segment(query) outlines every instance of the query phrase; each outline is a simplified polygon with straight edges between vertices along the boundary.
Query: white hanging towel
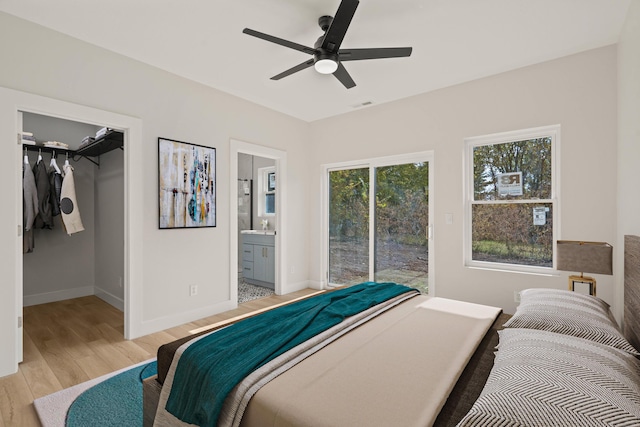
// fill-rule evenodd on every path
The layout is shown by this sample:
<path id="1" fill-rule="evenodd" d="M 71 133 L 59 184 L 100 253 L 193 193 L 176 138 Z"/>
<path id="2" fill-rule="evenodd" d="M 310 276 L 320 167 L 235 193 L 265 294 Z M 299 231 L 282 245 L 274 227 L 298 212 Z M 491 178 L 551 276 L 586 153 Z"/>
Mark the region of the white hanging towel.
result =
<path id="1" fill-rule="evenodd" d="M 62 184 L 60 205 L 61 215 L 65 229 L 68 235 L 79 232 L 84 230 L 77 204 L 73 174 L 73 167 L 66 162 L 63 169 L 65 173 Z"/>

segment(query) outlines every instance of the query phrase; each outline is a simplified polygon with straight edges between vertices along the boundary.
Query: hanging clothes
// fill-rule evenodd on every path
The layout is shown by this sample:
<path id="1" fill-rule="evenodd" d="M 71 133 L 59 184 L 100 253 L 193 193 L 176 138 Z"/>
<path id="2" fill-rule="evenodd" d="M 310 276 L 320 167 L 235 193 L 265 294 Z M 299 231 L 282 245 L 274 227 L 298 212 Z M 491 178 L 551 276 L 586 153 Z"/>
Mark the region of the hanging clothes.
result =
<path id="1" fill-rule="evenodd" d="M 28 158 L 25 154 L 25 161 L 23 165 L 23 242 L 23 252 L 26 253 L 33 252 L 35 245 L 33 227 L 35 219 L 38 213 L 38 201 L 35 177 L 29 164 Z"/>
<path id="2" fill-rule="evenodd" d="M 50 195 L 51 211 L 52 217 L 60 215 L 60 202 L 61 196 L 62 182 L 63 178 L 60 170 L 57 164 L 54 156 L 52 156 L 48 170 L 48 174 L 50 186 Z"/>
<path id="3" fill-rule="evenodd" d="M 36 184 L 38 201 L 39 212 L 35 219 L 35 228 L 53 228 L 52 210 L 50 201 L 51 191 L 47 169 L 40 155 L 36 164 L 33 169 Z"/>
<path id="4" fill-rule="evenodd" d="M 73 167 L 68 164 L 66 161 L 63 169 L 64 173 L 64 177 L 62 182 L 60 206 L 63 222 L 66 232 L 70 235 L 84 230 L 77 204 L 73 174 Z"/>

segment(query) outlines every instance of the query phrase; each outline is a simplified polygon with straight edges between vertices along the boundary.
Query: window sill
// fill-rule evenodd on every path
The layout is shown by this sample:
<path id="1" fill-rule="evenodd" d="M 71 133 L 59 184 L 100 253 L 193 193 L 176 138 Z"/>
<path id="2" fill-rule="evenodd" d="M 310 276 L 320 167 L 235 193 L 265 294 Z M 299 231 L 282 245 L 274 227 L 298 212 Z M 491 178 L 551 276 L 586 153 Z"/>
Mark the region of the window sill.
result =
<path id="1" fill-rule="evenodd" d="M 517 266 L 508 264 L 492 263 L 487 263 L 475 261 L 475 262 L 465 264 L 466 268 L 477 270 L 492 271 L 506 273 L 524 274 L 547 277 L 560 277 L 561 273 L 558 271 L 548 267 L 535 267 Z"/>

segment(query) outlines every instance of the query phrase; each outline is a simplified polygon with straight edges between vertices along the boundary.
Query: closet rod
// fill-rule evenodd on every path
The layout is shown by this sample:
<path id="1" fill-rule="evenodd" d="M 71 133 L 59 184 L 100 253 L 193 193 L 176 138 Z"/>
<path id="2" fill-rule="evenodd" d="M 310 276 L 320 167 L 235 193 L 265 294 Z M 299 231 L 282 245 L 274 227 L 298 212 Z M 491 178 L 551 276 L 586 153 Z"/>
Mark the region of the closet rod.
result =
<path id="1" fill-rule="evenodd" d="M 66 149 L 59 147 L 56 148 L 39 145 L 33 145 L 23 144 L 24 149 L 28 151 L 37 152 L 39 151 L 47 153 L 53 153 L 55 152 L 65 154 L 63 153 L 67 153 L 71 156 L 75 155 L 75 151 Z"/>
<path id="2" fill-rule="evenodd" d="M 68 155 L 68 158 L 72 158 L 74 161 L 78 161 L 80 159 L 76 159 L 75 156 L 79 156 L 88 160 L 97 166 L 100 164 L 88 157 L 80 155 L 74 150 L 65 149 L 60 147 L 50 147 L 39 145 L 35 145 L 23 144 L 23 146 L 26 151 L 39 152 L 43 152 L 52 154 L 55 153 L 57 158 L 57 154 L 64 154 Z"/>

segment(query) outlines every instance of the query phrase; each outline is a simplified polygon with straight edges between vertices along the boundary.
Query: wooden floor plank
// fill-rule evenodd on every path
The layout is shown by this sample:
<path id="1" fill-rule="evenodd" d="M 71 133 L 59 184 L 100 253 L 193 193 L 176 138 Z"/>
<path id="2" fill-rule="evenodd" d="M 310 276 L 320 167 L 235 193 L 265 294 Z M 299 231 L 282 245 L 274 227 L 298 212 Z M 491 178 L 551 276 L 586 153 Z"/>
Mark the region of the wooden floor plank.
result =
<path id="1" fill-rule="evenodd" d="M 84 371 L 89 378 L 92 379 L 100 377 L 114 371 L 111 365 L 101 357 L 94 353 L 94 355 L 85 357 L 84 358 L 76 359 L 76 362 L 80 368 Z"/>
<path id="2" fill-rule="evenodd" d="M 102 335 L 94 327 L 95 323 L 91 321 L 86 318 L 82 318 L 71 325 L 69 327 L 79 338 L 82 342 L 86 343 L 97 340 L 101 339 Z"/>
<path id="3" fill-rule="evenodd" d="M 193 329 L 193 326 L 184 325 L 180 325 L 180 326 L 175 327 L 165 330 L 165 332 L 175 337 L 175 339 L 178 339 L 182 337 L 186 336 L 190 334 L 189 330 Z"/>
<path id="4" fill-rule="evenodd" d="M 155 354 L 160 346 L 175 340 L 174 336 L 168 333 L 162 331 L 157 333 L 148 335 L 138 338 L 134 339 L 133 342 L 142 348 L 146 351 L 151 354 Z"/>
<path id="5" fill-rule="evenodd" d="M 50 367 L 47 361 L 43 359 L 43 360 L 24 363 L 24 366 L 21 366 L 21 370 L 29 386 L 34 398 L 42 397 L 58 391 L 64 388 Z"/>
<path id="6" fill-rule="evenodd" d="M 67 388 L 90 379 L 69 355 L 66 351 L 57 341 L 50 340 L 44 342 L 40 350 L 43 357 L 63 387 Z"/>
<path id="7" fill-rule="evenodd" d="M 31 339 L 28 333 L 24 333 L 24 356 L 23 361 L 20 365 L 20 370 L 23 374 L 35 399 L 55 392 L 63 388 L 59 381 L 40 352 Z"/>
<path id="8" fill-rule="evenodd" d="M 38 343 L 44 342 L 49 340 L 53 340 L 56 338 L 56 334 L 52 330 L 47 327 L 40 326 L 36 327 L 29 327 L 25 321 L 24 327 L 24 331 L 29 334 L 36 346 L 38 346 Z"/>
<path id="9" fill-rule="evenodd" d="M 29 333 L 24 329 L 23 336 L 23 363 L 34 361 L 38 361 L 43 360 L 42 354 L 41 354 L 36 345 L 32 339 Z"/>
<path id="10" fill-rule="evenodd" d="M 136 344 L 132 341 L 123 341 L 114 345 L 114 349 L 122 353 L 126 357 L 130 359 L 133 364 L 145 361 L 156 356 L 156 352 L 150 352 L 146 351 L 141 347 Z"/>
<path id="11" fill-rule="evenodd" d="M 126 367 L 132 365 L 131 360 L 120 352 L 115 350 L 111 344 L 103 339 L 93 341 L 88 344 L 96 354 L 100 357 L 111 367 L 111 371 L 115 371 Z"/>
<path id="12" fill-rule="evenodd" d="M 31 392 L 27 382 L 21 372 L 4 378 L 0 378 L 0 412 L 6 426 L 38 426 L 39 422 L 32 404 L 34 397 Z"/>
<path id="13" fill-rule="evenodd" d="M 55 330 L 55 339 L 58 344 L 63 347 L 69 356 L 73 359 L 81 358 L 93 355 L 93 353 L 84 341 L 72 330 L 65 325 L 64 322 L 57 322 L 51 321 L 52 329 Z"/>

